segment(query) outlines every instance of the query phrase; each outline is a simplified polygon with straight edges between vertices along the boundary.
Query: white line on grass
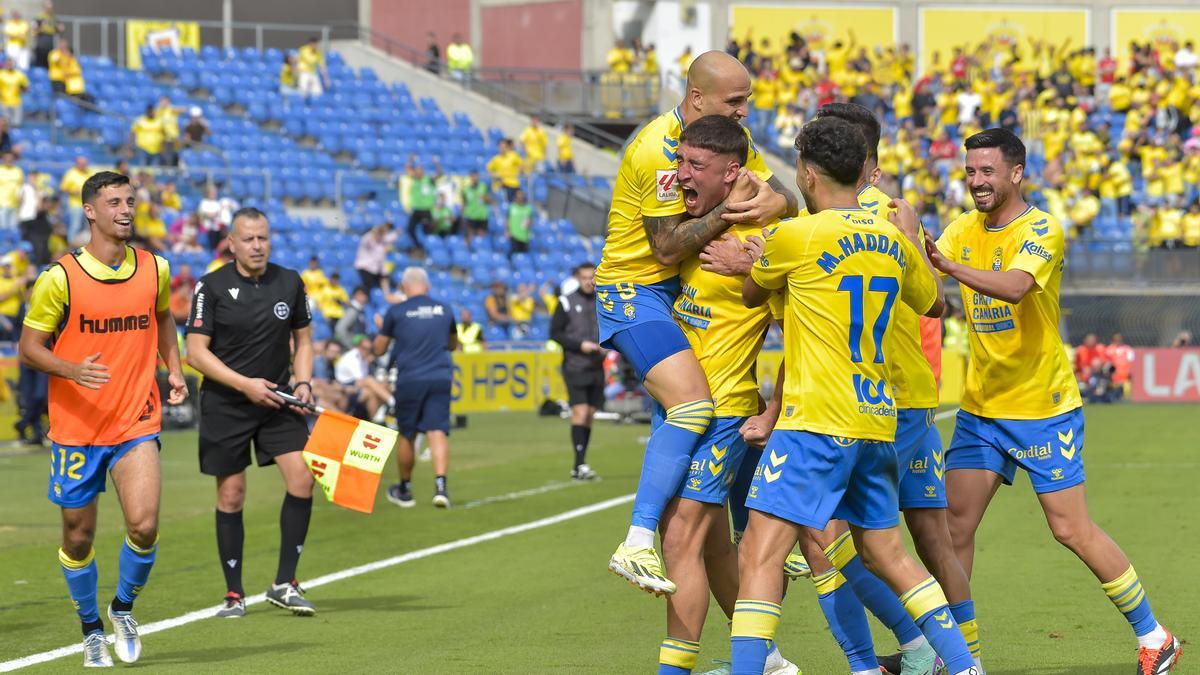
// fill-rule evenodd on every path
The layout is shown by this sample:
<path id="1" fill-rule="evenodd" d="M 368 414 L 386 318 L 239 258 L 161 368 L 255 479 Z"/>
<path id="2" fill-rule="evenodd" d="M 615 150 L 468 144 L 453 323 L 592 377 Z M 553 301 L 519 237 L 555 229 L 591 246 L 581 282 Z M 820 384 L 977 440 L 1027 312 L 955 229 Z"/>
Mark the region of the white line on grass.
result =
<path id="1" fill-rule="evenodd" d="M 464 503 L 460 508 L 469 509 L 496 503 L 516 500 L 522 498 L 583 485 L 593 481 L 570 480 L 564 481 L 551 482 L 539 487 L 486 497 Z"/>
<path id="2" fill-rule="evenodd" d="M 343 570 L 312 579 L 303 585 L 307 588 L 314 588 L 371 572 L 458 549 L 553 525 L 601 511 L 632 501 L 635 495 L 627 494 L 544 518 L 441 544 Z M 0 672 L 7 672 L 82 652 L 82 643 L 72 645 L 0 663 Z M 139 626 L 139 634 L 144 636 L 213 617 L 219 606 L 213 606 L 176 617 Z M 266 595 L 261 593 L 244 599 L 247 606 L 263 602 Z"/>

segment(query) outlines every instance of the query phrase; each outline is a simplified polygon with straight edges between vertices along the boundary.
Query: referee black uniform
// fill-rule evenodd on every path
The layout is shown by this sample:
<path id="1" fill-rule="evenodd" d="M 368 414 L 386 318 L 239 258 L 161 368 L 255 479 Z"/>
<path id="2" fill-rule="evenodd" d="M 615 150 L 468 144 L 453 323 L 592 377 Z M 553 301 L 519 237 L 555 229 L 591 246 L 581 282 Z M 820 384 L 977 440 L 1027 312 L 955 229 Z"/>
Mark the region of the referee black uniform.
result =
<path id="1" fill-rule="evenodd" d="M 191 312 L 186 325 L 189 362 L 206 376 L 200 391 L 199 456 L 201 473 L 217 477 L 216 531 L 219 554 L 228 592 L 218 616 L 235 617 L 244 615 L 242 572 L 244 530 L 242 512 L 245 496 L 245 469 L 251 464 L 251 445 L 258 465 L 278 464 L 287 489 L 280 514 L 280 558 L 274 584 L 267 590 L 267 601 L 298 614 L 316 613 L 294 579 L 311 516 L 313 480 L 300 454 L 309 438 L 305 416 L 283 404 L 273 391 L 289 392 L 311 400 L 312 345 L 308 304 L 303 282 L 296 271 L 270 263 L 270 233 L 265 214 L 250 207 L 235 213 L 228 237 L 234 261 L 202 277 L 195 288 Z M 291 384 L 293 369 L 299 382 Z"/>
<path id="2" fill-rule="evenodd" d="M 596 411 L 604 406 L 604 351 L 599 346 L 598 320 L 595 309 L 594 268 L 590 265 L 581 265 L 575 272 L 575 277 L 580 283 L 576 290 L 560 297 L 551 320 L 550 338 L 561 346 L 564 352 L 562 370 L 571 409 L 571 435 L 574 458 L 573 478 L 586 480 L 596 477 L 585 461 L 593 417 Z"/>

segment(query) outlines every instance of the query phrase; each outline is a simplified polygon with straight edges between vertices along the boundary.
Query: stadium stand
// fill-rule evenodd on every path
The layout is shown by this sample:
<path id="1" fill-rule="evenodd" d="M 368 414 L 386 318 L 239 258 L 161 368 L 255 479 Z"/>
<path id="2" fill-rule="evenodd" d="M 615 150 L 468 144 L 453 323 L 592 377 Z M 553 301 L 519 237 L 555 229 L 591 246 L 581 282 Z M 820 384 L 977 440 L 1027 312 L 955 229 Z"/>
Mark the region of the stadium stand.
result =
<path id="1" fill-rule="evenodd" d="M 495 194 L 487 236 L 467 239 L 459 233 L 443 237 L 418 232 L 416 241 L 406 235 L 408 169 L 417 163 L 434 176 L 458 209 L 458 187 L 472 170 L 483 171 L 503 135 L 498 129 L 480 130 L 463 112 L 443 111 L 432 98 L 415 99 L 403 83 L 386 85 L 368 68 L 353 70 L 335 52 L 328 55 L 329 91 L 310 100 L 279 93 L 279 71 L 286 55 L 281 50 L 227 49 L 206 46 L 198 51 L 184 48 L 178 55 L 142 49 L 144 71 L 121 69 L 103 57 L 79 57 L 95 105 L 52 94 L 46 70 L 32 68 L 25 107 L 28 123 L 12 132 L 13 141 L 22 151 L 20 165 L 45 171 L 52 187 L 75 158 L 83 155 L 93 167 L 115 166 L 126 150 L 131 120 L 165 96 L 176 110 L 198 109 L 211 131 L 206 144 L 181 149 L 177 168 L 158 171 L 158 181 L 178 180 L 180 204 L 160 215 L 175 240 L 186 227 L 178 224 L 198 208 L 205 186 L 215 186 L 223 198 L 263 208 L 271 218 L 276 236 L 273 258 L 281 265 L 302 269 L 313 254 L 327 273 L 338 272 L 344 287 L 352 289 L 361 282 L 353 264 L 360 235 L 381 222 L 393 223 L 398 233 L 387 259 L 394 271 L 415 263 L 428 266 L 437 292 L 455 305 L 483 318 L 486 289 L 497 280 L 513 291 L 530 283 L 552 300 L 558 284 L 582 258 L 598 259 L 601 240 L 581 237 L 568 220 L 535 217 L 529 253 L 509 256 L 503 194 Z M 522 177 L 536 204 L 545 201 L 549 184 L 606 189 L 606 181 L 582 176 L 555 176 L 540 172 Z M 161 250 L 173 265 L 205 270 L 212 263 L 213 249 L 189 250 Z M 338 223 L 291 215 L 295 207 L 312 205 L 344 208 Z M 387 305 L 383 288 L 374 290 L 368 307 L 369 327 Z M 486 326 L 488 343 L 516 338 L 503 326 Z M 546 341 L 545 321 L 533 323 L 523 340 Z M 318 314 L 316 339 L 329 339 L 333 326 Z M 16 231 L 2 231 L 0 247 L 17 248 Z M 540 315 L 550 309 L 540 302 Z"/>

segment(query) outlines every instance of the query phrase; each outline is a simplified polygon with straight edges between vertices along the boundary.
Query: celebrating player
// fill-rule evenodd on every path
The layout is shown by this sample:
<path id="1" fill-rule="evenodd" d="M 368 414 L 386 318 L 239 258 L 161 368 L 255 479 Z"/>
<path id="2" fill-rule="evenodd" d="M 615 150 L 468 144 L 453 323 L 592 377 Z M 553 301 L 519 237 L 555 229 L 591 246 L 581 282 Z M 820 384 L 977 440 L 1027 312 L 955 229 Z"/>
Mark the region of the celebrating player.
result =
<path id="1" fill-rule="evenodd" d="M 726 200 L 701 217 L 689 218 L 677 183 L 676 166 L 680 132 L 689 122 L 714 113 L 737 121 L 745 117 L 751 88 L 749 75 L 742 63 L 722 52 L 712 51 L 699 56 L 688 71 L 687 93 L 678 107 L 647 123 L 625 150 L 615 185 L 603 257 L 596 274 L 601 345 L 621 351 L 665 413 L 665 419 L 648 440 L 628 535 L 609 561 L 609 569 L 650 593 L 673 593 L 675 589 L 654 546 L 654 533 L 666 504 L 682 483 L 693 448 L 707 429 L 715 408 L 706 379 L 686 338 L 672 318 L 671 307 L 679 293 L 678 265 L 735 222 L 767 222 L 784 214 L 796 214 L 797 202 L 770 172 L 752 144 L 746 166 L 754 175 L 742 178 Z"/>
<path id="2" fill-rule="evenodd" d="M 975 661 L 979 665 L 978 638 L 967 577 L 954 553 L 947 524 L 940 435 L 932 423 L 938 400 L 937 384 L 922 345 L 921 320 L 938 321 L 919 315 L 902 302 L 894 308 L 894 323 L 886 349 L 897 416 L 895 444 L 900 471 L 899 502 L 919 555 L 946 593 L 952 612 L 962 628 Z M 864 605 L 895 634 L 902 650 L 898 656 L 885 659 L 890 673 L 930 672 L 936 655 L 889 588 L 863 567 L 845 524 L 840 522 L 823 532 L 807 531 L 812 536 L 801 539 L 827 620 L 851 661 L 851 671 L 875 669 L 870 630 L 862 610 L 850 607 Z M 818 109 L 817 118 L 834 117 L 848 121 L 862 132 L 867 142 L 867 157 L 859 180 L 858 203 L 877 217 L 895 212 L 891 198 L 871 184 L 877 169 L 880 123 L 867 108 L 853 103 L 830 103 Z"/>
<path id="3" fill-rule="evenodd" d="M 713 419 L 691 453 L 689 474 L 661 517 L 663 554 L 678 588 L 667 600 L 667 637 L 660 646 L 659 673 L 673 675 L 690 672 L 695 667 L 701 633 L 707 612 L 710 586 L 726 615 L 732 617 L 738 584 L 736 552 L 731 543 L 724 507 L 732 481 L 748 449 L 738 431 L 747 418 L 759 411 L 759 396 L 754 371 L 756 357 L 773 314 L 766 306 L 747 309 L 741 301 L 741 280 L 700 269 L 700 259 L 691 257 L 679 266 L 682 290 L 672 309 L 700 364 L 716 403 Z M 743 127 L 725 116 L 709 115 L 687 124 L 678 140 L 678 182 L 689 216 L 703 215 L 726 199 L 751 149 Z M 760 225 L 741 223 L 730 228 L 731 235 L 761 250 Z M 767 660 L 767 673 L 797 673 L 796 669 L 773 649 Z M 741 256 L 747 260 L 758 255 L 741 250 Z"/>
<path id="4" fill-rule="evenodd" d="M 206 376 L 202 386 L 199 451 L 201 473 L 217 477 L 216 536 L 227 593 L 217 617 L 238 618 L 245 614 L 242 580 L 246 470 L 251 460 L 251 441 L 258 466 L 278 465 L 286 490 L 280 512 L 280 551 L 275 582 L 267 589 L 266 600 L 297 615 L 313 615 L 316 610 L 294 579 L 311 517 L 313 479 L 300 454 L 308 438 L 308 428 L 298 409 L 288 409 L 274 391 L 288 389 L 290 376 L 295 375 L 291 393 L 305 403 L 310 401 L 313 354 L 309 311 L 303 282 L 295 271 L 270 263 L 270 230 L 266 215 L 254 207 L 247 207 L 235 212 L 227 240 L 235 261 L 204 276 L 196 286 L 187 329 L 187 345 L 190 364 Z"/>
<path id="5" fill-rule="evenodd" d="M 925 315 L 938 316 L 944 307 L 941 287 L 916 243 L 915 215 L 910 208 L 900 221 L 904 235 L 860 207 L 856 194 L 867 151 L 863 133 L 844 120 L 828 116 L 805 125 L 797 139 L 798 186 L 814 216 L 783 224 L 766 241 L 765 250 L 745 282 L 742 296 L 749 307 L 764 303 L 772 289 L 788 289 L 784 339 L 787 366 L 782 416 L 769 440 L 749 491 L 750 522 L 740 547 L 741 578 L 732 631 L 733 673 L 760 673 L 779 621 L 785 558 L 804 526 L 823 531 L 833 516 L 848 521 L 866 567 L 888 584 L 952 673 L 978 673 L 937 582 L 905 551 L 898 530 L 898 512 L 894 391 L 887 359 L 895 303 L 902 302 Z"/>
<path id="6" fill-rule="evenodd" d="M 49 499 L 62 508 L 63 540 L 58 557 L 84 633 L 84 666 L 112 666 L 97 603 L 98 574 L 93 547 L 98 508 L 97 496 L 106 489 L 105 472 L 111 473 L 124 515 L 126 536 L 120 552 L 117 592 L 106 610 L 116 635 L 114 646 L 121 662 L 137 662 L 142 649 L 132 613 L 133 602 L 146 584 L 156 558 L 160 496 L 159 435 L 161 424 L 161 398 L 156 382 L 157 357 L 161 357 L 168 367 L 169 405 L 180 405 L 188 395 L 181 367 L 174 320 L 170 311 L 170 274 L 166 260 L 126 245 L 133 235 L 135 194 L 127 176 L 105 171 L 90 176 L 82 186 L 82 208 L 91 230 L 91 242 L 42 272 L 34 287 L 19 346 L 21 363 L 50 375 L 49 394 L 51 453 Z"/>
<path id="7" fill-rule="evenodd" d="M 1084 422 L 1080 392 L 1059 336 L 1059 292 L 1064 261 L 1064 232 L 1055 217 L 1026 204 L 1021 193 L 1026 146 L 1011 132 L 995 127 L 966 138 L 966 175 L 977 208 L 950 223 L 936 244 L 926 235 L 926 247 L 935 268 L 959 281 L 964 305 L 970 317 L 970 358 L 964 394 L 946 461 L 950 529 L 958 557 L 969 575 L 973 562 L 975 532 L 1000 483 L 1011 484 L 1018 467 L 1028 473 L 1054 537 L 1078 556 L 1100 581 L 1102 589 L 1132 625 L 1139 644 L 1138 674 L 1145 675 L 1168 673 L 1179 660 L 1180 641 L 1157 622 L 1136 572 L 1118 545 L 1090 518 L 1086 503 L 1083 462 Z"/>

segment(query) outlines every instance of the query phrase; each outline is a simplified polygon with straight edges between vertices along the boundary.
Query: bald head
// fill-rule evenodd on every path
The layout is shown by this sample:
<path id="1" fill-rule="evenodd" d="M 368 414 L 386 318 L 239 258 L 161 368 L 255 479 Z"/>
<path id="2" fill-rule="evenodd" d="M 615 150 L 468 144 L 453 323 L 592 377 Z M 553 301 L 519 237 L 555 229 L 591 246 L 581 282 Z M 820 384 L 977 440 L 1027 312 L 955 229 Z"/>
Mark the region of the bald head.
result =
<path id="1" fill-rule="evenodd" d="M 692 63 L 688 71 L 687 92 L 683 107 L 684 124 L 708 115 L 719 115 L 739 121 L 748 115 L 748 99 L 751 93 L 751 81 L 750 74 L 742 63 L 725 52 L 713 50 L 699 55 Z"/>
<path id="2" fill-rule="evenodd" d="M 737 81 L 749 86 L 750 76 L 743 64 L 734 57 L 723 51 L 713 50 L 703 53 L 694 59 L 688 70 L 687 84 L 689 88 L 695 87 L 707 92 L 722 83 Z"/>

